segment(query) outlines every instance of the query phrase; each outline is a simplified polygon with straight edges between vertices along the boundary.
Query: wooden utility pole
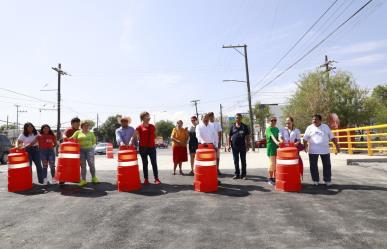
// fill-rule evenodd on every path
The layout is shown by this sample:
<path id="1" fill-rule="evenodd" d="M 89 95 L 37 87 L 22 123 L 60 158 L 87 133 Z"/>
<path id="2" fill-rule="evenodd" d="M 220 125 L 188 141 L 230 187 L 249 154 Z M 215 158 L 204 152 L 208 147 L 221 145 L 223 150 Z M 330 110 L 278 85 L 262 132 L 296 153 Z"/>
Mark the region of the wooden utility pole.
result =
<path id="1" fill-rule="evenodd" d="M 61 124 L 61 77 L 62 75 L 66 75 L 70 76 L 71 75 L 61 69 L 61 63 L 59 63 L 57 69 L 56 67 L 52 67 L 53 70 L 57 72 L 58 81 L 57 94 L 57 139 L 60 140 L 61 138 L 61 130 L 60 132 Z"/>
<path id="2" fill-rule="evenodd" d="M 252 150 L 255 151 L 255 147 L 254 128 L 254 117 L 252 108 L 251 93 L 250 85 L 249 72 L 248 64 L 247 45 L 245 44 L 243 45 L 238 45 L 234 46 L 234 45 L 227 46 L 223 46 L 223 48 L 232 48 L 236 50 L 237 52 L 243 56 L 244 56 L 245 61 L 246 81 L 248 96 L 249 113 L 250 121 L 251 140 L 252 146 Z M 238 48 L 242 48 L 244 49 L 244 53 L 240 52 L 238 49 Z"/>
<path id="3" fill-rule="evenodd" d="M 198 102 L 201 100 L 192 100 L 191 103 L 193 103 L 195 106 L 196 116 L 199 120 L 198 107 L 197 109 Z"/>

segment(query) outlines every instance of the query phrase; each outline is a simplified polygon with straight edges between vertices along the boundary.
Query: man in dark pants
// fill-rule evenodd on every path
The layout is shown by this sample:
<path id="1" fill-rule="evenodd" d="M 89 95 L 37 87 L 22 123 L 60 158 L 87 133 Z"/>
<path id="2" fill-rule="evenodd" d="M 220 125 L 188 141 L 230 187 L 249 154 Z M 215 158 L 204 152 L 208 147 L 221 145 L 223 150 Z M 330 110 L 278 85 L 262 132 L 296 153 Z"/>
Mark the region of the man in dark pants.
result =
<path id="1" fill-rule="evenodd" d="M 249 147 L 250 142 L 249 137 L 250 132 L 248 126 L 242 123 L 242 115 L 238 112 L 235 117 L 237 122 L 231 126 L 229 134 L 229 146 L 228 150 L 230 151 L 232 149 L 233 156 L 235 169 L 235 175 L 232 179 L 238 179 L 240 178 L 246 180 L 246 153 Z M 239 156 L 241 161 L 241 166 L 242 172 L 240 172 L 239 163 Z"/>
<path id="2" fill-rule="evenodd" d="M 334 136 L 328 125 L 321 123 L 322 119 L 320 115 L 314 114 L 312 120 L 312 124 L 308 126 L 306 130 L 303 138 L 306 152 L 309 152 L 310 170 L 313 182 L 316 187 L 319 183 L 318 158 L 320 156 L 322 161 L 323 167 L 323 175 L 325 183 L 328 187 L 332 185 L 331 180 L 331 170 L 330 151 L 329 144 L 331 140 L 335 145 L 337 152 L 340 152 L 340 148 L 335 137 Z"/>

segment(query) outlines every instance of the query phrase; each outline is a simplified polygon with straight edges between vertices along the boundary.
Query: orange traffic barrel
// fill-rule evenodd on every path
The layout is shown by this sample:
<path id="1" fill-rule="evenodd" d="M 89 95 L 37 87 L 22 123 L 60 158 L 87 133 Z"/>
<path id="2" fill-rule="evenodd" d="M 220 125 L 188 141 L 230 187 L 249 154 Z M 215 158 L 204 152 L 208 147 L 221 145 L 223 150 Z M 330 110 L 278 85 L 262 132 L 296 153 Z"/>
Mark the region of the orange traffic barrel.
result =
<path id="1" fill-rule="evenodd" d="M 60 182 L 80 182 L 80 145 L 74 140 L 70 139 L 60 144 L 58 159 L 58 166 L 56 167 L 56 171 L 55 178 Z"/>
<path id="2" fill-rule="evenodd" d="M 301 191 L 301 181 L 299 163 L 299 157 L 297 148 L 291 144 L 286 147 L 282 147 L 277 150 L 276 165 L 276 183 L 275 189 L 278 191 L 293 192 L 297 192 Z"/>
<path id="3" fill-rule="evenodd" d="M 128 192 L 142 189 L 141 188 L 141 185 L 136 148 L 133 146 L 119 146 L 118 157 L 117 180 L 117 187 L 119 192 Z"/>
<path id="4" fill-rule="evenodd" d="M 106 154 L 107 158 L 112 159 L 114 158 L 113 151 L 113 145 L 110 143 L 108 143 L 106 147 Z"/>
<path id="5" fill-rule="evenodd" d="M 218 188 L 217 168 L 216 163 L 216 156 L 214 146 L 211 144 L 200 144 L 196 152 L 195 160 L 194 183 L 194 190 L 198 192 L 216 192 Z"/>
<path id="6" fill-rule="evenodd" d="M 12 148 L 8 157 L 8 192 L 17 192 L 24 191 L 32 189 L 33 184 L 32 179 L 32 171 L 31 166 L 29 160 L 29 155 L 24 149 Z"/>

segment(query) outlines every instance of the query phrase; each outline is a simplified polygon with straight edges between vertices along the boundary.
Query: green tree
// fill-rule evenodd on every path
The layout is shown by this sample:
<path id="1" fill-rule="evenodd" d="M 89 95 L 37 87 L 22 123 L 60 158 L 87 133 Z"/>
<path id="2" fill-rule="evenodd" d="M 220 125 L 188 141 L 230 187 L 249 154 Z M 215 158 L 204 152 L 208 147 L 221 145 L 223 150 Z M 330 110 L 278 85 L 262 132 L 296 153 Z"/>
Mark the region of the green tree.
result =
<path id="1" fill-rule="evenodd" d="M 261 104 L 260 102 L 256 102 L 253 108 L 253 113 L 256 119 L 256 124 L 257 122 L 260 126 L 259 134 L 264 134 L 264 131 L 266 122 L 266 118 L 270 117 L 272 115 L 270 112 L 269 106 L 267 105 Z"/>
<path id="2" fill-rule="evenodd" d="M 156 135 L 159 136 L 163 137 L 164 140 L 168 140 L 170 138 L 172 131 L 175 126 L 174 123 L 168 120 L 161 120 L 157 122 L 155 126 L 156 126 Z"/>
<path id="3" fill-rule="evenodd" d="M 118 144 L 116 143 L 115 134 L 115 130 L 120 127 L 120 125 L 117 120 L 118 117 L 120 117 L 120 115 L 114 115 L 116 116 L 111 116 L 107 118 L 107 120 L 98 128 L 100 129 L 94 129 L 95 135 L 97 136 L 98 140 L 99 141 L 110 142 L 114 144 L 114 145 Z"/>
<path id="4" fill-rule="evenodd" d="M 0 132 L 3 132 L 7 130 L 7 125 L 5 124 L 3 125 L 1 125 L 0 128 Z M 16 125 L 12 124 L 8 124 L 8 129 L 16 129 Z"/>
<path id="5" fill-rule="evenodd" d="M 367 109 L 368 111 L 373 113 L 374 120 L 374 123 L 379 124 L 383 124 L 387 123 L 387 85 L 377 85 L 373 90 L 371 95 L 367 101 Z"/>
<path id="6" fill-rule="evenodd" d="M 284 114 L 288 116 L 292 116 L 295 120 L 297 127 L 304 128 L 311 123 L 311 117 L 314 113 L 318 113 L 322 115 L 324 120 L 327 122 L 328 114 L 333 112 L 339 116 L 342 127 L 357 125 L 365 125 L 369 123 L 373 116 L 372 106 L 368 103 L 367 90 L 360 88 L 354 80 L 351 74 L 344 72 L 339 72 L 334 75 L 328 75 L 324 72 L 315 71 L 301 76 L 301 79 L 297 82 L 298 88 L 293 96 L 290 97 L 289 104 L 285 109 Z"/>

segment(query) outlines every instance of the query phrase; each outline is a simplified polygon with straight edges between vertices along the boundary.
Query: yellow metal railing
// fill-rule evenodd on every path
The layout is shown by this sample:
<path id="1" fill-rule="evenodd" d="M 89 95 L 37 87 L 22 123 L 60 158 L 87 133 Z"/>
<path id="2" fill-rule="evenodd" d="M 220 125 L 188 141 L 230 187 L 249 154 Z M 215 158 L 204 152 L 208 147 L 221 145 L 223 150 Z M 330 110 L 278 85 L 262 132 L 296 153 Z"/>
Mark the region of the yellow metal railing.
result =
<path id="1" fill-rule="evenodd" d="M 383 153 L 387 151 L 387 124 L 383 124 L 379 125 L 367 126 L 361 127 L 351 128 L 332 130 L 333 133 L 338 140 L 339 145 L 342 150 L 347 150 L 349 154 L 353 154 L 354 151 L 367 151 L 368 155 L 372 156 L 375 151 Z M 334 146 L 332 146 L 332 150 L 335 150 Z M 361 134 L 355 134 L 359 132 Z M 347 146 L 341 146 L 345 144 Z M 367 146 L 361 146 L 365 144 Z"/>

